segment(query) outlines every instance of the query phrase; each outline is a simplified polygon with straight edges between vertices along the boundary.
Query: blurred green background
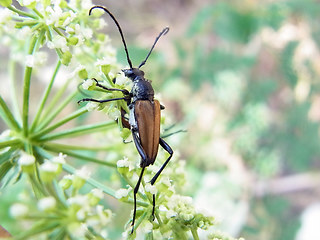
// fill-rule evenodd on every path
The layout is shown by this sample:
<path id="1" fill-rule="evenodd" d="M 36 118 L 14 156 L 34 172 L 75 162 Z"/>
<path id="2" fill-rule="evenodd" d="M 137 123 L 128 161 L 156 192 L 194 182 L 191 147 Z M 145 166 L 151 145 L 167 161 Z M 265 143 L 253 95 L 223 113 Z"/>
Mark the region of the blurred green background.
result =
<path id="1" fill-rule="evenodd" d="M 155 37 L 167 25 L 171 31 L 159 41 L 154 52 L 143 69 L 155 88 L 156 96 L 165 106 L 166 126 L 174 125 L 173 131 L 188 130 L 171 136 L 166 141 L 174 147 L 175 154 L 185 161 L 188 174 L 187 185 L 182 191 L 193 197 L 195 206 L 206 213 L 215 216 L 220 224 L 218 228 L 236 237 L 243 237 L 248 240 L 320 240 L 320 150 L 319 138 L 320 106 L 320 54 L 319 50 L 320 30 L 320 3 L 315 0 L 285 0 L 281 1 L 235 0 L 222 1 L 196 0 L 134 0 L 120 1 L 92 1 L 107 7 L 117 18 L 123 28 L 133 63 L 136 67 L 146 56 Z M 119 34 L 112 20 L 103 14 L 108 24 L 105 30 L 112 39 L 112 44 L 118 47 L 118 60 L 127 65 Z M 127 210 L 132 210 L 129 204 Z M 124 219 L 128 218 L 127 212 Z"/>
<path id="2" fill-rule="evenodd" d="M 180 133 L 169 138 L 168 142 L 172 143 L 177 139 L 179 146 L 175 151 L 185 160 L 188 171 L 188 184 L 185 191 L 193 197 L 197 207 L 216 216 L 221 228 L 231 234 L 249 239 L 271 239 L 276 240 L 297 239 L 320 239 L 319 227 L 311 227 L 320 222 L 319 206 L 320 186 L 320 156 L 319 133 L 320 107 L 320 88 L 319 19 L 320 5 L 318 1 L 305 0 L 279 1 L 232 0 L 226 1 L 213 1 L 177 0 L 153 1 L 139 0 L 126 2 L 125 7 L 122 1 L 100 1 L 94 2 L 105 5 L 117 16 L 126 36 L 133 61 L 136 65 L 143 59 L 154 38 L 163 27 L 170 26 L 170 32 L 158 44 L 155 52 L 143 68 L 146 72 L 147 78 L 151 79 L 159 97 L 166 107 L 164 113 L 177 130 L 187 128 L 187 133 Z M 113 43 L 119 47 L 119 60 L 125 64 L 125 56 L 116 31 L 108 19 Z M 315 218 L 309 218 L 310 213 Z"/>

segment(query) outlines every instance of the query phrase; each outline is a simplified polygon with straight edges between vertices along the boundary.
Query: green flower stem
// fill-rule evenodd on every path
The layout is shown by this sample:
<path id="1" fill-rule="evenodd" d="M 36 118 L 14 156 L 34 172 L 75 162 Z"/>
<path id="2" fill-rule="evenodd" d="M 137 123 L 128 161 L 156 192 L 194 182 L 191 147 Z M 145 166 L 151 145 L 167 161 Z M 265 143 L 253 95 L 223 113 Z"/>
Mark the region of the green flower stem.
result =
<path id="1" fill-rule="evenodd" d="M 110 122 L 103 122 L 98 124 L 88 125 L 77 127 L 70 129 L 62 131 L 55 133 L 49 134 L 45 136 L 41 137 L 40 135 L 36 135 L 40 137 L 39 140 L 40 141 L 51 141 L 57 139 L 73 137 L 95 132 L 104 130 L 116 126 L 116 122 L 112 121 L 108 121 Z"/>
<path id="2" fill-rule="evenodd" d="M 63 153 L 67 155 L 78 159 L 79 160 L 88 161 L 86 162 L 91 162 L 106 166 L 114 168 L 116 168 L 116 164 L 97 159 L 97 158 L 87 156 L 70 151 L 63 151 Z M 44 145 L 43 148 L 46 150 L 51 151 L 57 153 L 58 153 L 62 152 L 61 149 L 57 149 L 53 147 L 48 145 Z"/>
<path id="3" fill-rule="evenodd" d="M 84 108 L 83 108 L 74 112 L 65 118 L 61 120 L 53 125 L 38 132 L 33 135 L 32 138 L 39 138 L 50 132 L 51 132 L 59 127 L 72 120 L 87 112 L 88 111 Z"/>
<path id="4" fill-rule="evenodd" d="M 57 74 L 60 68 L 61 64 L 61 63 L 59 60 L 56 66 L 55 70 L 53 74 L 50 82 L 46 89 L 46 90 L 42 98 L 42 100 L 37 111 L 37 113 L 32 124 L 31 129 L 30 131 L 33 132 L 33 129 L 34 131 L 36 125 L 37 125 L 42 112 L 45 104 L 48 98 L 49 94 L 50 93 L 54 82 Z"/>
<path id="5" fill-rule="evenodd" d="M 162 223 L 162 221 L 160 216 L 157 210 L 155 212 L 155 216 L 160 226 Z"/>
<path id="6" fill-rule="evenodd" d="M 18 16 L 14 15 L 13 17 L 12 15 L 12 19 L 18 21 L 25 21 L 26 19 L 26 18 L 22 16 Z"/>
<path id="7" fill-rule="evenodd" d="M 151 193 L 145 191 L 145 194 L 146 197 L 151 204 L 153 202 L 152 195 Z M 143 178 L 141 182 L 143 189 L 144 187 L 144 191 L 145 189 L 145 182 Z"/>
<path id="8" fill-rule="evenodd" d="M 15 119 L 19 119 L 20 124 L 21 122 L 21 116 L 19 108 L 18 100 L 16 92 L 16 81 L 15 83 L 16 75 L 16 62 L 12 60 L 10 60 L 9 65 L 9 87 L 13 109 L 13 114 L 15 117 Z"/>
<path id="9" fill-rule="evenodd" d="M 10 140 L 2 141 L 0 143 L 0 149 L 7 147 L 9 147 L 18 146 L 22 144 L 20 140 L 18 139 L 12 139 L 14 140 Z"/>
<path id="10" fill-rule="evenodd" d="M 63 205 L 67 205 L 67 202 L 65 193 L 61 187 L 60 188 L 59 184 L 56 179 L 54 180 L 53 180 L 52 184 L 54 188 L 54 192 L 55 191 L 57 196 L 59 200 Z"/>
<path id="11" fill-rule="evenodd" d="M 92 178 L 89 178 L 85 181 L 94 187 L 101 189 L 103 192 L 115 198 L 115 190 L 112 189 L 104 185 L 97 181 Z M 64 170 L 69 173 L 74 174 L 76 170 L 71 166 L 67 164 L 64 164 L 63 167 Z"/>
<path id="12" fill-rule="evenodd" d="M 30 85 L 32 69 L 32 67 L 30 67 L 26 66 L 25 71 L 24 77 L 23 96 L 23 108 L 22 113 L 23 133 L 26 138 L 28 135 L 28 121 L 29 105 Z M 37 40 L 37 36 L 36 35 L 32 35 L 34 36 L 32 37 L 29 49 L 28 54 L 32 54 L 34 52 Z"/>
<path id="13" fill-rule="evenodd" d="M 31 27 L 31 30 L 34 32 L 36 32 L 39 28 L 43 28 L 44 26 L 44 24 L 42 23 L 38 23 L 34 25 Z"/>
<path id="14" fill-rule="evenodd" d="M 43 220 L 43 221 L 37 223 L 30 229 L 23 231 L 21 231 L 22 233 L 14 238 L 16 240 L 24 240 L 30 238 L 28 237 L 32 237 L 34 240 L 35 235 L 45 232 L 55 229 L 56 229 L 59 227 L 60 221 L 52 221 L 50 224 L 47 220 Z"/>
<path id="15" fill-rule="evenodd" d="M 20 28 L 24 26 L 32 26 L 37 24 L 40 22 L 37 20 L 28 20 L 30 21 L 16 22 L 15 26 L 18 28 Z"/>
<path id="16" fill-rule="evenodd" d="M 194 240 L 199 240 L 199 237 L 197 232 L 197 228 L 191 228 L 191 232 Z"/>
<path id="17" fill-rule="evenodd" d="M 43 121 L 40 127 L 40 129 L 42 129 L 48 126 L 57 115 L 64 109 L 69 102 L 73 100 L 77 93 L 77 90 L 70 95 L 57 107 L 55 111 L 52 112 L 52 114 L 49 114 L 45 121 Z"/>
<path id="18" fill-rule="evenodd" d="M 75 150 L 82 151 L 112 151 L 116 149 L 119 149 L 120 144 L 123 145 L 123 143 L 117 144 L 118 145 L 102 146 L 93 146 L 75 145 L 71 145 L 55 143 L 47 143 L 47 145 L 58 149 L 65 150 Z"/>
<path id="19" fill-rule="evenodd" d="M 54 118 L 56 116 L 51 116 L 53 115 L 49 113 L 51 113 L 55 110 L 54 109 L 60 100 L 63 99 L 62 96 L 67 88 L 70 82 L 70 79 L 68 82 L 67 80 L 63 87 L 60 88 L 58 92 L 57 92 L 47 108 L 45 108 L 44 112 L 43 112 L 41 117 L 40 120 L 41 123 L 38 129 L 42 129 L 47 126 L 50 122 L 51 121 L 47 120 L 48 116 L 50 116 Z M 68 102 L 65 102 L 61 105 L 65 106 Z M 76 92 L 72 94 L 70 95 L 73 96 Z M 70 97 L 68 99 L 70 102 Z M 56 112 L 58 111 L 54 111 Z M 57 114 L 59 113 L 55 113 Z M 60 107 L 61 109 L 61 106 Z"/>
<path id="20" fill-rule="evenodd" d="M 3 119 L 10 128 L 15 130 L 16 131 L 20 131 L 21 127 L 19 125 L 16 121 L 14 117 L 6 104 L 2 97 L 0 95 L 0 110 L 2 110 L 1 113 L 0 117 Z"/>
<path id="21" fill-rule="evenodd" d="M 15 12 L 21 16 L 29 17 L 34 19 L 38 19 L 38 18 L 37 16 L 30 13 L 25 12 L 18 9 L 11 5 L 12 6 L 8 6 L 8 10 L 9 9 L 14 12 Z"/>
<path id="22" fill-rule="evenodd" d="M 39 181 L 38 177 L 36 177 L 37 171 L 36 166 L 34 172 L 36 173 L 34 174 L 29 174 L 29 179 L 31 183 L 33 191 L 35 195 L 38 199 L 42 198 L 42 197 L 47 195 L 47 191 L 45 189 L 43 184 Z"/>
<path id="23" fill-rule="evenodd" d="M 44 16 L 35 8 L 31 9 L 41 18 L 44 18 Z"/>
<path id="24" fill-rule="evenodd" d="M 60 36 L 65 37 L 65 36 L 57 27 L 53 27 L 53 30 L 60 35 Z"/>
<path id="25" fill-rule="evenodd" d="M 133 189 L 135 188 L 135 184 L 133 184 L 129 178 L 125 175 L 122 174 L 122 175 L 124 179 L 131 188 Z M 138 190 L 138 195 L 145 200 L 147 200 L 147 196 L 143 194 L 139 191 Z M 146 204 L 145 202 L 146 206 L 148 206 L 147 202 Z"/>
<path id="26" fill-rule="evenodd" d="M 134 227 L 135 227 L 136 230 L 145 218 L 146 220 L 146 218 L 149 213 L 150 212 L 146 211 L 143 213 L 144 214 L 140 216 L 137 220 Z"/>

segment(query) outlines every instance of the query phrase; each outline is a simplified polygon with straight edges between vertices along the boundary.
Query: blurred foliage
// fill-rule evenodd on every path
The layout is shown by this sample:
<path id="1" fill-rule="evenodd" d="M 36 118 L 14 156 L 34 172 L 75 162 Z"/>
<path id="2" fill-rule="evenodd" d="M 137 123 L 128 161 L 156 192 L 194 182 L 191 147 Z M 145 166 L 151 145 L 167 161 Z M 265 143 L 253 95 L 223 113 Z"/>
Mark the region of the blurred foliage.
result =
<path id="1" fill-rule="evenodd" d="M 260 182 L 266 183 L 268 190 L 273 191 L 272 186 L 268 186 L 268 181 L 302 173 L 311 173 L 319 169 L 319 158 L 320 154 L 319 137 L 320 106 L 319 77 L 320 70 L 319 63 L 320 57 L 318 44 L 320 31 L 316 23 L 319 17 L 320 4 L 316 1 L 235 1 L 217 1 L 205 4 L 193 17 L 183 36 L 175 39 L 174 46 L 177 62 L 168 64 L 166 70 L 155 68 L 153 75 L 164 82 L 161 92 L 171 101 L 169 108 L 179 108 L 175 121 L 181 121 L 179 126 L 188 128 L 188 134 L 179 150 L 189 164 L 189 177 L 194 180 L 189 191 L 196 197 L 202 194 L 204 189 L 208 190 L 207 197 L 213 203 L 220 193 L 219 187 L 224 188 L 226 194 L 233 187 L 214 182 L 208 189 L 206 177 L 212 171 L 219 172 L 218 176 L 213 177 L 210 181 L 220 181 L 226 173 L 234 181 L 233 185 L 244 189 L 244 191 L 229 197 L 234 198 L 234 203 L 244 200 L 249 206 L 238 234 L 248 239 L 293 239 L 299 227 L 299 215 L 302 210 L 301 203 L 289 201 L 291 194 L 301 194 L 302 200 L 308 189 L 298 189 L 281 197 L 269 195 L 267 190 L 256 197 Z M 204 204 L 203 207 L 214 208 Z"/>

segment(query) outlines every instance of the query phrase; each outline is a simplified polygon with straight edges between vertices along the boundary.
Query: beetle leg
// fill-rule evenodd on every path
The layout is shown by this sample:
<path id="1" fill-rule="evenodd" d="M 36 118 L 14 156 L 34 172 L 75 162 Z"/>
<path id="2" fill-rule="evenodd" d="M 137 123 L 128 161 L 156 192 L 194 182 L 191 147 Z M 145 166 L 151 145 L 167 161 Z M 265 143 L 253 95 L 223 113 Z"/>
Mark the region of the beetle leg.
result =
<path id="1" fill-rule="evenodd" d="M 128 95 L 129 95 L 129 94 L 128 90 L 124 89 L 110 88 L 106 87 L 102 85 L 94 78 L 91 78 L 96 82 L 96 86 L 108 91 L 121 91 L 123 94 Z"/>
<path id="2" fill-rule="evenodd" d="M 142 159 L 141 166 L 142 168 L 139 179 L 134 189 L 134 208 L 132 224 L 132 229 L 131 234 L 132 234 L 134 230 L 134 226 L 136 214 L 136 195 L 138 191 L 140 185 L 144 170 L 146 166 L 147 165 L 143 164 L 147 162 L 147 156 L 141 145 L 139 138 L 137 134 L 137 130 L 136 129 L 132 129 L 132 134 L 134 142 L 139 154 L 140 155 Z"/>
<path id="3" fill-rule="evenodd" d="M 146 167 L 143 167 L 140 174 L 139 179 L 134 189 L 134 207 L 133 218 L 131 226 L 132 225 L 131 235 L 132 234 L 134 230 L 134 226 L 136 215 L 136 196 L 139 189 L 139 188 L 142 178 L 145 168 Z"/>
<path id="4" fill-rule="evenodd" d="M 165 151 L 166 151 L 171 155 L 168 158 L 156 174 L 152 179 L 151 181 L 151 185 L 153 185 L 156 181 L 159 176 L 170 160 L 173 154 L 173 151 L 171 147 L 161 138 L 160 137 L 159 143 Z"/>
<path id="5" fill-rule="evenodd" d="M 168 158 L 158 171 L 154 177 L 150 180 L 151 185 L 155 185 L 154 184 L 161 173 L 166 166 L 169 162 L 172 157 L 173 153 L 173 151 L 171 147 L 161 138 L 159 139 L 159 143 L 163 149 L 169 153 L 171 155 Z M 153 208 L 152 212 L 153 220 L 155 217 L 154 215 L 155 211 L 155 196 L 153 193 Z"/>
<path id="6" fill-rule="evenodd" d="M 148 166 L 145 164 L 148 162 L 148 158 L 143 148 L 142 147 L 139 137 L 137 135 L 137 131 L 133 129 L 132 132 L 133 139 L 137 150 L 142 159 L 141 164 L 140 162 L 140 167 L 144 168 L 144 167 Z"/>
<path id="7" fill-rule="evenodd" d="M 102 103 L 113 101 L 122 100 L 127 100 L 127 97 L 122 97 L 120 98 L 116 98 L 103 100 L 99 100 L 90 98 L 85 98 L 78 101 L 78 105 L 80 102 L 89 101 L 95 102 Z"/>

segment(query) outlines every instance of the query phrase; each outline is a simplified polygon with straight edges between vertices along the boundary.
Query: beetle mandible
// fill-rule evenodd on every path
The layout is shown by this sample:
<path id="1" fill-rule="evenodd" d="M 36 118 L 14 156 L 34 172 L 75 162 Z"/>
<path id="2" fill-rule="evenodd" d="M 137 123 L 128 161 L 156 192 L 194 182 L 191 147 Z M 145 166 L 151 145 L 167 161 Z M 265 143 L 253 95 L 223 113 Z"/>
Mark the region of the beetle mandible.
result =
<path id="1" fill-rule="evenodd" d="M 141 157 L 140 166 L 142 169 L 137 183 L 134 189 L 134 207 L 132 223 L 132 232 L 133 234 L 136 215 L 136 196 L 146 167 L 154 163 L 158 152 L 159 144 L 165 151 L 169 152 L 169 156 L 150 182 L 153 185 L 170 160 L 173 154 L 173 150 L 160 136 L 160 120 L 161 116 L 160 111 L 165 108 L 158 102 L 160 101 L 154 99 L 154 91 L 149 81 L 144 78 L 144 72 L 140 69 L 146 62 L 160 37 L 168 32 L 169 28 L 167 27 L 162 30 L 155 40 L 149 52 L 146 57 L 137 68 L 134 68 L 130 59 L 129 54 L 122 30 L 118 22 L 111 12 L 106 8 L 102 6 L 95 6 L 90 9 L 89 14 L 90 16 L 93 9 L 98 8 L 102 9 L 109 14 L 115 23 L 119 31 L 126 55 L 128 64 L 130 68 L 121 70 L 125 76 L 132 80 L 133 84 L 131 91 L 124 89 L 109 88 L 102 85 L 96 80 L 96 86 L 109 91 L 122 91 L 123 97 L 104 100 L 98 100 L 90 98 L 84 98 L 78 102 L 91 101 L 101 103 L 120 100 L 125 100 L 129 108 L 129 121 L 122 116 L 123 125 L 129 127 L 130 127 L 135 145 L 138 152 Z M 154 218 L 155 208 L 155 196 L 153 193 L 153 208 L 152 215 Z"/>

